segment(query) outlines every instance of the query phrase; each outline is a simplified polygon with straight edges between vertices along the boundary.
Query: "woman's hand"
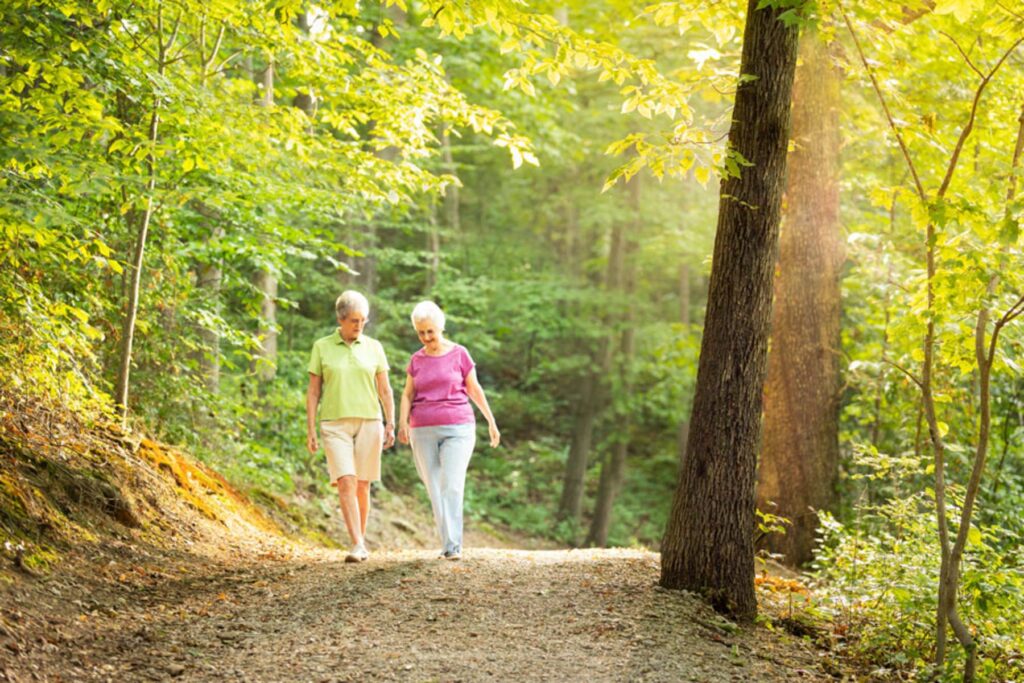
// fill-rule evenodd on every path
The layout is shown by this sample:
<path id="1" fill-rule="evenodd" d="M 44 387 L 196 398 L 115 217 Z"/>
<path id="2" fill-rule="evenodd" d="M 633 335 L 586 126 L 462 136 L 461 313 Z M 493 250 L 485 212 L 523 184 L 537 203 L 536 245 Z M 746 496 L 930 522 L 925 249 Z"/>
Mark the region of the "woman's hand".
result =
<path id="1" fill-rule="evenodd" d="M 500 443 L 500 433 L 495 422 L 490 422 L 489 426 L 490 446 L 494 448 L 498 447 Z"/>
<path id="2" fill-rule="evenodd" d="M 383 447 L 385 449 L 391 448 L 395 442 L 395 428 L 393 423 L 387 423 L 385 426 L 384 442 Z"/>
<path id="3" fill-rule="evenodd" d="M 319 446 L 317 436 L 315 432 L 308 432 L 307 437 L 307 448 L 310 454 L 315 454 L 319 450 Z"/>
<path id="4" fill-rule="evenodd" d="M 409 444 L 410 442 L 409 428 L 408 425 L 400 424 L 397 437 L 399 442 L 403 444 Z"/>

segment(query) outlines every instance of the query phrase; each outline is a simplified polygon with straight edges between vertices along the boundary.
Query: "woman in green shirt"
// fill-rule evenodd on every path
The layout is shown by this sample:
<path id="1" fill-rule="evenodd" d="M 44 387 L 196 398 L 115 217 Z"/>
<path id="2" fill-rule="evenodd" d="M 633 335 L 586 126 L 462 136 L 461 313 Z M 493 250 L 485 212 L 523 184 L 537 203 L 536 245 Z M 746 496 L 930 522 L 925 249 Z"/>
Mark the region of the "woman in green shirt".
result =
<path id="1" fill-rule="evenodd" d="M 311 454 L 318 450 L 317 409 L 331 483 L 337 486 L 341 510 L 352 544 L 346 562 L 364 561 L 369 558 L 364 539 L 370 506 L 370 482 L 380 479 L 381 450 L 394 444 L 394 398 L 388 375 L 389 366 L 380 342 L 362 334 L 369 312 L 369 303 L 363 295 L 351 290 L 341 293 L 335 304 L 338 327 L 335 332 L 316 341 L 311 352 L 306 406 L 307 418 L 307 448 Z"/>

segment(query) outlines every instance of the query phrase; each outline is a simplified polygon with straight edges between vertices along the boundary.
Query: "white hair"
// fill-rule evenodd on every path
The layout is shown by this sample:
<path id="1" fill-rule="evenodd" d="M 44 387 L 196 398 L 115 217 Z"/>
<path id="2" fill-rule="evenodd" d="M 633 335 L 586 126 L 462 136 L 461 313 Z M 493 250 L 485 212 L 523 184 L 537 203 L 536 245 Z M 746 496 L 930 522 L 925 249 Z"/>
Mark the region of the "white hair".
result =
<path id="1" fill-rule="evenodd" d="M 443 331 L 445 327 L 445 316 L 441 309 L 433 301 L 422 301 L 413 308 L 411 315 L 411 321 L 414 326 L 419 323 L 425 321 L 433 322 L 439 329 Z"/>
<path id="2" fill-rule="evenodd" d="M 336 314 L 339 320 L 347 318 L 348 314 L 353 311 L 358 311 L 368 316 L 370 308 L 369 303 L 365 296 L 358 292 L 353 290 L 346 290 L 336 299 L 335 306 Z"/>

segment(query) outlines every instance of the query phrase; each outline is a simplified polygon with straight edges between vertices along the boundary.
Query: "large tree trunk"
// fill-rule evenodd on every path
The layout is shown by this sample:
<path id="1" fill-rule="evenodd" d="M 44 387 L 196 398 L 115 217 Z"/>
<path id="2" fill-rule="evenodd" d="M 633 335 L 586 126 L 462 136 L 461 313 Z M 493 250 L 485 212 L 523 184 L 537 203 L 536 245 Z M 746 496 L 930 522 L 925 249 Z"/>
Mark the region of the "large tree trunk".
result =
<path id="1" fill-rule="evenodd" d="M 684 335 L 688 337 L 691 333 L 691 315 L 690 311 L 692 298 L 689 265 L 684 262 L 680 267 L 679 283 L 680 315 Z M 678 464 L 681 469 L 683 461 L 684 463 L 689 430 L 689 417 L 684 417 L 680 422 L 677 429 L 677 446 Z"/>
<path id="2" fill-rule="evenodd" d="M 817 32 L 809 32 L 801 39 L 801 64 L 795 76 L 792 117 L 794 148 L 789 158 L 785 211 L 779 245 L 779 264 L 775 281 L 770 353 L 764 395 L 764 430 L 759 468 L 757 506 L 762 510 L 788 518 L 791 523 L 785 534 L 768 534 L 761 543 L 765 549 L 784 556 L 785 563 L 796 566 L 812 559 L 818 518 L 816 512 L 835 508 L 839 453 L 838 439 L 840 312 L 840 270 L 844 254 L 839 223 L 838 147 L 839 80 L 825 43 Z"/>
<path id="3" fill-rule="evenodd" d="M 723 180 L 709 294 L 687 450 L 662 546 L 661 584 L 667 588 L 687 589 L 704 594 L 715 608 L 749 621 L 757 614 L 754 587 L 754 488 L 772 294 L 772 278 L 785 173 L 792 89 L 797 53 L 798 29 L 779 20 L 780 8 L 757 9 L 758 0 L 749 0 L 740 73 L 755 77 L 738 85 L 729 145 L 751 163 L 740 176 Z"/>

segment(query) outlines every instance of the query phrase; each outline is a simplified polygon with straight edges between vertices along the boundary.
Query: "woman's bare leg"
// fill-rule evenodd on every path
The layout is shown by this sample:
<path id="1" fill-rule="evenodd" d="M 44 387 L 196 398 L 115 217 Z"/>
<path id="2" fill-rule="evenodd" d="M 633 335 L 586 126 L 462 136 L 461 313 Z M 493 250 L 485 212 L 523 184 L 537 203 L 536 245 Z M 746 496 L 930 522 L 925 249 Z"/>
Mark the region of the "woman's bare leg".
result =
<path id="1" fill-rule="evenodd" d="M 339 503 L 344 520 L 353 545 L 360 545 L 363 541 L 363 532 L 365 528 L 365 516 L 362 516 L 360 503 L 357 497 L 357 485 L 355 476 L 347 475 L 339 478 L 336 482 L 339 496 Z"/>
<path id="2" fill-rule="evenodd" d="M 366 480 L 358 480 L 356 487 L 356 497 L 358 502 L 360 517 L 360 538 L 365 538 L 367 523 L 370 510 L 370 482 Z"/>

